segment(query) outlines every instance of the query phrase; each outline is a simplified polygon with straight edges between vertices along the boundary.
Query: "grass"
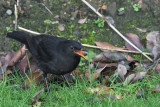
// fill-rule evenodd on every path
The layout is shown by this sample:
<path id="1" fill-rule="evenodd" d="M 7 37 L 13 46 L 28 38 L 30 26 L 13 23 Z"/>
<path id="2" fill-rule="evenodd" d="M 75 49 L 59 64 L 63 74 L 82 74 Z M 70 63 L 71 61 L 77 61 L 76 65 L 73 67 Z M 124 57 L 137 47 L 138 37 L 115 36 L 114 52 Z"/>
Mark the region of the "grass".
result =
<path id="1" fill-rule="evenodd" d="M 89 82 L 86 80 L 81 78 L 76 78 L 76 81 L 70 88 L 66 86 L 64 82 L 60 83 L 55 82 L 50 84 L 51 89 L 50 90 L 50 96 L 46 93 L 48 92 L 42 92 L 40 95 L 40 99 L 36 102 L 41 102 L 41 107 L 105 107 L 103 106 L 112 107 L 159 107 L 160 105 L 160 92 L 152 92 L 147 90 L 150 89 L 155 89 L 156 84 L 160 82 L 159 75 L 153 74 L 152 76 L 152 80 L 149 80 L 147 75 L 143 80 L 124 86 L 123 87 L 122 83 L 114 83 L 114 77 L 111 78 L 112 83 L 106 86 L 114 90 L 116 96 L 117 95 L 121 93 L 123 94 L 122 99 L 116 100 L 118 99 L 112 99 L 108 97 L 106 98 L 101 98 L 100 99 L 98 95 L 95 95 L 94 98 L 92 93 L 88 93 L 87 90 L 89 88 L 93 88 L 101 84 L 97 79 L 97 81 Z M 42 84 L 36 86 L 32 84 L 29 88 L 25 89 L 23 89 L 20 87 L 13 87 L 18 84 L 22 84 L 22 81 L 24 77 L 21 77 L 16 73 L 10 77 L 5 77 L 5 80 L 0 83 L 0 107 L 30 107 L 31 105 L 31 100 L 35 93 L 42 89 L 45 86 Z M 137 92 L 139 92 L 143 90 L 144 91 L 143 96 L 142 98 L 137 98 L 136 96 Z M 92 53 L 88 53 L 91 55 L 87 56 L 90 60 L 91 59 Z M 80 65 L 83 65 L 82 61 Z"/>
<path id="2" fill-rule="evenodd" d="M 50 84 L 51 88 L 49 97 L 47 93 L 44 92 L 40 94 L 40 101 L 42 102 L 41 106 L 44 107 L 51 107 L 49 106 L 58 107 L 102 107 L 106 106 L 113 107 L 129 107 L 127 106 L 134 107 L 138 107 L 136 106 L 145 107 L 156 107 L 160 106 L 160 102 L 159 101 L 160 97 L 160 93 L 158 92 L 156 93 L 148 91 L 145 92 L 145 98 L 140 98 L 139 100 L 136 96 L 136 92 L 141 90 L 138 90 L 144 85 L 148 87 L 146 88 L 155 88 L 155 83 L 160 82 L 160 81 L 157 76 L 154 76 L 152 82 L 146 79 L 146 77 L 143 81 L 139 82 L 134 83 L 136 84 L 131 84 L 125 87 L 122 87 L 120 83 L 114 84 L 110 86 L 110 87 L 114 89 L 115 93 L 124 93 L 122 99 L 118 100 L 116 100 L 108 98 L 103 99 L 98 97 L 99 96 L 94 96 L 94 97 L 93 101 L 86 101 L 86 99 L 90 99 L 93 95 L 89 93 L 86 92 L 86 89 L 95 85 L 99 85 L 101 83 L 96 82 L 90 83 L 85 80 L 77 79 L 75 84 L 70 88 L 69 88 L 62 83 L 63 85 L 62 87 L 60 84 L 54 83 Z M 21 83 L 20 78 L 13 77 L 12 79 L 9 79 L 0 83 L 0 107 L 14 107 L 12 106 L 19 107 L 25 107 L 30 106 L 31 100 L 34 94 L 38 91 L 43 88 L 43 85 L 37 86 L 32 86 L 28 89 L 25 90 L 21 88 L 10 87 L 14 85 Z"/>

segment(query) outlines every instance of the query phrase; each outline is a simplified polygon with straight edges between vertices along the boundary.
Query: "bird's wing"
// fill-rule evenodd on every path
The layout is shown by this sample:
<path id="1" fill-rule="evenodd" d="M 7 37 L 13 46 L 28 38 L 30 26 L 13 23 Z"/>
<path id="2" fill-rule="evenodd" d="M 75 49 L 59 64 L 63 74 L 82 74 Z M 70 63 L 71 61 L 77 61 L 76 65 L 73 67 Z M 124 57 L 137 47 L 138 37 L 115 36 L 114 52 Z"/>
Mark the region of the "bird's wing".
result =
<path id="1" fill-rule="evenodd" d="M 58 55 L 57 50 L 57 48 L 60 42 L 66 40 L 62 38 L 59 38 L 51 36 L 45 36 L 47 35 L 43 36 L 44 37 L 40 39 L 42 40 L 37 40 L 39 39 L 38 37 L 33 39 L 33 40 L 37 42 L 33 42 L 37 44 L 36 47 L 33 48 L 35 48 L 39 59 L 45 62 L 48 62 L 54 59 L 55 62 L 57 58 L 56 56 L 58 56 L 57 53 Z"/>

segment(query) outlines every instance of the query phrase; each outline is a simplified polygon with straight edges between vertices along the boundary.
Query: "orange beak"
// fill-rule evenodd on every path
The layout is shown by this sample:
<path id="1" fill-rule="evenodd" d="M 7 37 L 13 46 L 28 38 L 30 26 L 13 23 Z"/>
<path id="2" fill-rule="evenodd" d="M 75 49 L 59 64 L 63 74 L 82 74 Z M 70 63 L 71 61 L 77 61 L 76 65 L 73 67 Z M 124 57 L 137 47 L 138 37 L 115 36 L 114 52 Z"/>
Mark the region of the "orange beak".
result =
<path id="1" fill-rule="evenodd" d="M 77 50 L 73 52 L 78 55 L 79 55 L 85 59 L 86 61 L 87 59 L 82 52 L 82 50 Z"/>

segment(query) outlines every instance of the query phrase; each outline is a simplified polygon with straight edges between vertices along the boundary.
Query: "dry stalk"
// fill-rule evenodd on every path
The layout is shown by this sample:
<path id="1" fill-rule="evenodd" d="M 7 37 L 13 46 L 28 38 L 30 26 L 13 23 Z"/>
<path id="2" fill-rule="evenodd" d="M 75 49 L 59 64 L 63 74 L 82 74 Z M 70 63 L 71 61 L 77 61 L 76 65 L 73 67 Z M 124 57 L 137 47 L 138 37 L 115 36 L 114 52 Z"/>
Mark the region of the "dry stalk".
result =
<path id="1" fill-rule="evenodd" d="M 120 36 L 133 47 L 142 54 L 148 59 L 153 62 L 153 60 L 143 52 L 131 42 L 117 30 L 106 18 L 105 20 L 110 27 Z M 103 16 L 97 11 L 96 10 L 96 9 L 89 4 L 86 0 L 82 0 L 85 4 L 95 12 L 99 17 L 103 18 Z"/>

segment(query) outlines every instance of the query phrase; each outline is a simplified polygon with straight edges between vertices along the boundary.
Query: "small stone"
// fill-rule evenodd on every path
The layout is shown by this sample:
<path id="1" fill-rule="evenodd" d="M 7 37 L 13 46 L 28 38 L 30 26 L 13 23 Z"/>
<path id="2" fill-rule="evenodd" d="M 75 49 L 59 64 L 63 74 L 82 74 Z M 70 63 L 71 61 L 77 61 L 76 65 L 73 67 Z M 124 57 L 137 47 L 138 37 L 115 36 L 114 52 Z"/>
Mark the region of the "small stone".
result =
<path id="1" fill-rule="evenodd" d="M 9 9 L 5 12 L 9 15 L 13 14 L 12 13 L 12 10 Z"/>

